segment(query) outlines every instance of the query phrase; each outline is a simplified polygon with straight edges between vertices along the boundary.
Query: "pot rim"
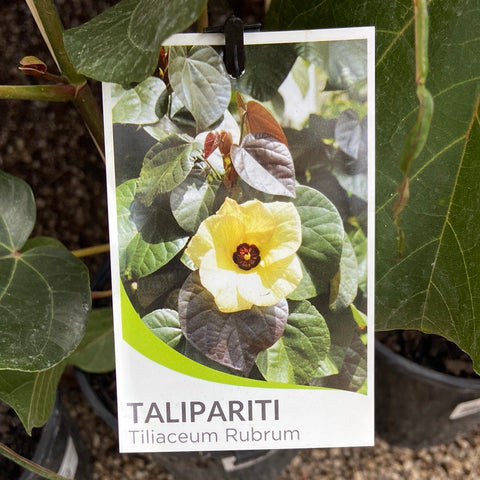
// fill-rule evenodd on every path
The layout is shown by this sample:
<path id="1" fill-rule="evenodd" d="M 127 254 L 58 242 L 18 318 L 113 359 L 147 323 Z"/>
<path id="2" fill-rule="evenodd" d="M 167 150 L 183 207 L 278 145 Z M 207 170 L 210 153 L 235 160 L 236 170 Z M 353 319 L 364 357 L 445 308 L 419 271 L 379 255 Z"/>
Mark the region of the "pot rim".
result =
<path id="1" fill-rule="evenodd" d="M 377 358 L 379 355 L 385 357 L 393 364 L 418 377 L 424 378 L 425 380 L 440 383 L 457 388 L 478 390 L 480 396 L 480 378 L 463 378 L 437 371 L 421 365 L 393 351 L 378 340 L 375 340 L 375 352 Z"/>

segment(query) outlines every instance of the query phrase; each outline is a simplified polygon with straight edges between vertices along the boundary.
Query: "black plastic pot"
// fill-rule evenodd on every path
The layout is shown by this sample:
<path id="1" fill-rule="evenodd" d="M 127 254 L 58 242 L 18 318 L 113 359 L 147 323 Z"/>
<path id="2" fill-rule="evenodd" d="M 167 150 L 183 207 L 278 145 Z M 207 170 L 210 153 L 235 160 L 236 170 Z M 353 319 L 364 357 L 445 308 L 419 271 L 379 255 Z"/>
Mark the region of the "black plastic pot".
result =
<path id="1" fill-rule="evenodd" d="M 174 453 L 170 454 L 162 453 L 153 454 L 152 458 L 172 473 L 176 480 L 276 480 L 296 454 L 297 450 L 277 450 L 259 451 L 248 451 L 181 453 Z M 77 369 L 75 373 L 78 383 L 83 394 L 99 417 L 117 433 L 118 427 L 117 420 L 108 405 L 111 400 L 102 399 L 100 394 L 92 388 L 91 378 L 97 374 L 90 374 Z"/>
<path id="2" fill-rule="evenodd" d="M 376 431 L 379 437 L 394 445 L 416 449 L 423 447 L 452 442 L 458 434 L 467 432 L 480 423 L 480 379 L 459 378 L 432 370 L 417 364 L 392 351 L 377 340 L 375 347 L 376 358 L 375 369 L 375 401 Z"/>
<path id="3" fill-rule="evenodd" d="M 32 452 L 28 456 L 33 462 L 67 478 L 76 478 L 76 480 L 92 480 L 92 465 L 91 458 L 78 436 L 72 421 L 60 400 L 57 398 L 53 411 L 48 421 L 42 429 L 37 431 L 31 438 L 27 436 L 20 425 L 10 428 L 21 428 L 22 432 L 17 432 L 16 437 L 21 439 L 26 448 Z M 31 472 L 17 467 L 21 472 L 15 478 L 22 480 L 40 480 L 44 477 L 38 476 Z M 14 480 L 12 471 L 7 464 L 6 471 L 0 471 L 0 479 Z M 5 421 L 9 423 L 9 415 L 4 415 Z M 14 435 L 14 431 L 10 431 L 9 436 Z M 1 461 L 10 462 L 4 459 Z"/>

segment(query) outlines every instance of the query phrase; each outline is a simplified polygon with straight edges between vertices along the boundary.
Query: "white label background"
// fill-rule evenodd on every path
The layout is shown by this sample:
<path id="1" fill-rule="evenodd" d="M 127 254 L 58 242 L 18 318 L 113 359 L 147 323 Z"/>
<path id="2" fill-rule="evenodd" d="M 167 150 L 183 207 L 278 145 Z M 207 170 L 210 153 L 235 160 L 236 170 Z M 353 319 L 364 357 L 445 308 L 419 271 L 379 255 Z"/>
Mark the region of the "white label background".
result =
<path id="1" fill-rule="evenodd" d="M 104 108 L 107 160 L 107 189 L 109 210 L 116 362 L 120 452 L 195 451 L 308 448 L 320 447 L 365 446 L 374 445 L 374 233 L 375 193 L 374 184 L 375 144 L 374 27 L 303 31 L 245 33 L 245 44 L 249 44 L 366 39 L 368 46 L 368 161 L 369 165 L 368 240 L 368 395 L 338 390 L 304 389 L 278 389 L 227 385 L 194 378 L 171 370 L 148 359 L 127 344 L 121 334 L 120 282 L 116 201 L 110 91 L 109 85 L 104 85 Z M 181 402 L 200 401 L 210 404 L 214 401 L 225 402 L 236 400 L 245 402 L 256 400 L 279 400 L 279 421 L 224 422 L 215 417 L 210 423 L 199 417 L 195 423 L 161 423 L 153 417 L 148 424 L 139 423 L 144 420 L 140 414 L 138 424 L 133 422 L 132 408 L 126 403 L 142 403 L 147 406 L 156 401 L 163 415 L 165 402 L 177 405 Z M 242 432 L 251 431 L 252 426 L 255 431 L 273 430 L 276 437 L 278 432 L 298 430 L 299 440 L 233 442 L 225 438 L 225 428 L 234 428 Z M 172 439 L 178 438 L 178 433 L 215 432 L 219 440 L 213 443 L 156 443 L 141 441 L 141 431 L 148 433 L 175 434 Z M 165 45 L 224 44 L 224 36 L 217 34 L 187 34 L 176 35 L 165 41 Z M 137 431 L 135 444 L 132 431 Z"/>

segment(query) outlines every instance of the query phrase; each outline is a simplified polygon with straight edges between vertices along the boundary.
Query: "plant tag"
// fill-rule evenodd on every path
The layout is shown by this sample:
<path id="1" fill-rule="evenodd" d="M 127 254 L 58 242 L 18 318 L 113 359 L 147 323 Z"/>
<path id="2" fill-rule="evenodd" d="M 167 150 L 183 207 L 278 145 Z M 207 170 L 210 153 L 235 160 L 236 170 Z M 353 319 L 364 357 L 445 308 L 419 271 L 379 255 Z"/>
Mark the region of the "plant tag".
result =
<path id="1" fill-rule="evenodd" d="M 240 79 L 230 78 L 219 53 L 224 37 L 216 34 L 189 34 L 172 36 L 160 50 L 160 64 L 156 74 L 131 88 L 105 83 L 104 96 L 115 338 L 120 452 L 146 452 L 286 449 L 372 445 L 374 437 L 373 347 L 374 223 L 374 28 L 245 33 L 246 71 Z"/>
<path id="2" fill-rule="evenodd" d="M 67 442 L 65 452 L 60 466 L 57 472 L 60 475 L 66 478 L 74 478 L 77 471 L 79 458 L 75 447 L 74 442 L 71 436 L 69 436 Z"/>
<path id="3" fill-rule="evenodd" d="M 449 417 L 450 420 L 456 420 L 462 418 L 466 416 L 472 415 L 480 413 L 480 398 L 460 403 L 454 408 Z"/>

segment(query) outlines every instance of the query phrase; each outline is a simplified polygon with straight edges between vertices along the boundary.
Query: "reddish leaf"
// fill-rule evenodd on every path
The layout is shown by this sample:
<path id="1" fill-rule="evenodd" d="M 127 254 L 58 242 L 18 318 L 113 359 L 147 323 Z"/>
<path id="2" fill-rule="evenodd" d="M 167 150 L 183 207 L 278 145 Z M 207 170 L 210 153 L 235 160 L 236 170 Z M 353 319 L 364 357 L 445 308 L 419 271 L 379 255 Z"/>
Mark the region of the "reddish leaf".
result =
<path id="1" fill-rule="evenodd" d="M 47 65 L 42 61 L 38 58 L 34 56 L 27 56 L 21 59 L 19 69 L 26 74 L 32 76 L 42 76 L 46 73 L 47 69 Z"/>
<path id="2" fill-rule="evenodd" d="M 230 151 L 233 143 L 233 139 L 231 133 L 223 131 L 221 133 L 221 138 L 219 146 L 220 151 L 223 156 L 226 156 L 230 154 Z"/>
<path id="3" fill-rule="evenodd" d="M 288 147 L 288 142 L 282 128 L 273 116 L 264 106 L 259 103 L 254 101 L 249 101 L 246 106 L 241 96 L 237 93 L 237 103 L 240 116 L 243 118 L 243 133 L 246 134 L 259 132 L 269 134 L 284 144 Z"/>
<path id="4" fill-rule="evenodd" d="M 221 140 L 221 136 L 220 133 L 216 132 L 209 132 L 206 137 L 205 139 L 204 146 L 204 158 L 207 159 L 216 149 L 219 145 Z"/>
<path id="5" fill-rule="evenodd" d="M 240 146 L 232 145 L 231 156 L 233 165 L 240 178 L 252 187 L 260 191 L 271 194 L 284 196 L 295 197 L 295 174 L 293 160 L 289 151 L 285 144 L 268 134 L 256 132 L 246 135 L 242 141 Z"/>
<path id="6" fill-rule="evenodd" d="M 232 313 L 223 313 L 218 310 L 214 302 L 214 298 L 201 284 L 197 270 L 187 278 L 179 294 L 179 318 L 182 331 L 189 342 L 198 350 L 210 359 L 248 375 L 259 352 L 265 350 L 275 343 L 283 334 L 288 316 L 288 304 L 284 299 L 274 306 L 268 307 L 254 307 L 250 309 Z"/>

